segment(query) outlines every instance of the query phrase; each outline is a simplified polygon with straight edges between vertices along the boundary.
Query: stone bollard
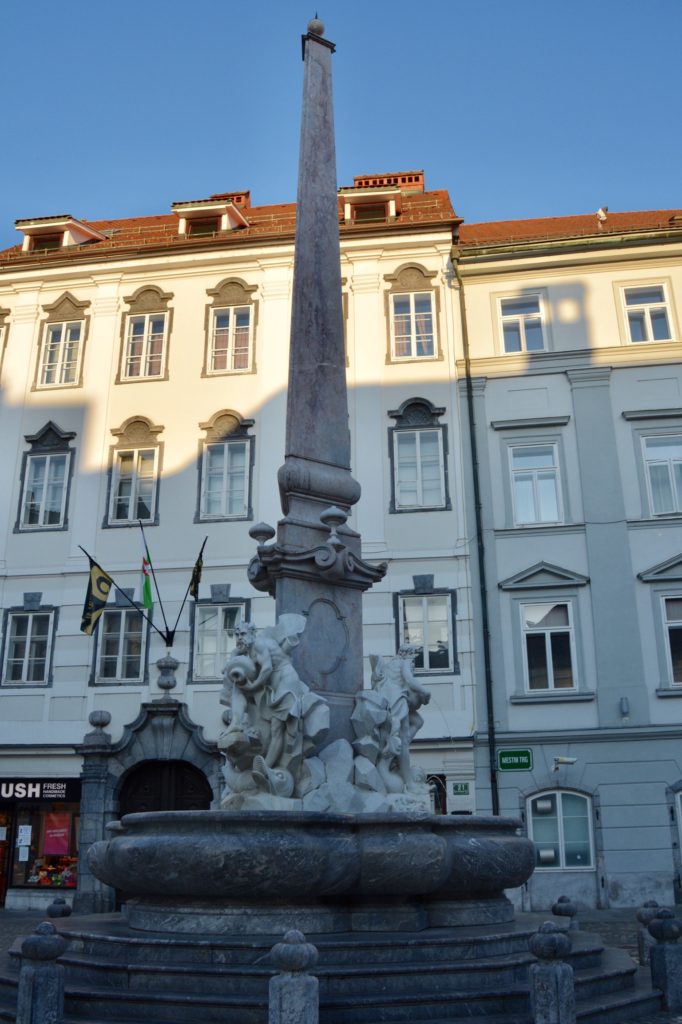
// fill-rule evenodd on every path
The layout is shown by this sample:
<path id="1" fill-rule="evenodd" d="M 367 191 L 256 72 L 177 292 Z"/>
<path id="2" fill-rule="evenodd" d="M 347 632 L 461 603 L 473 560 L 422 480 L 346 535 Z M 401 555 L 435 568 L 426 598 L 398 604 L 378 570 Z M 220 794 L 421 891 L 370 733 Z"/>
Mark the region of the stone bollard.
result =
<path id="1" fill-rule="evenodd" d="M 650 962 L 650 949 L 655 941 L 648 930 L 648 926 L 657 915 L 661 908 L 657 901 L 652 900 L 644 903 L 635 914 L 640 924 L 637 934 L 638 962 L 642 967 Z"/>
<path id="2" fill-rule="evenodd" d="M 38 925 L 34 934 L 23 940 L 21 948 L 22 957 L 17 996 L 16 1024 L 62 1024 L 64 1009 L 64 968 L 55 961 L 67 949 L 67 943 L 57 931 L 53 924 L 46 921 Z"/>
<path id="3" fill-rule="evenodd" d="M 650 948 L 650 960 L 652 985 L 662 991 L 665 1008 L 671 1011 L 682 1011 L 682 947 L 676 943 L 682 932 L 682 923 L 675 919 L 672 910 L 663 908 L 659 910 L 657 915 L 650 923 L 648 927 L 650 933 L 656 941 Z"/>
<path id="4" fill-rule="evenodd" d="M 579 930 L 579 925 L 577 919 L 577 906 L 568 896 L 560 896 L 557 901 L 552 907 L 552 913 L 557 916 L 569 917 L 568 931 Z"/>
<path id="5" fill-rule="evenodd" d="M 47 915 L 51 918 L 66 917 L 71 915 L 72 911 L 71 905 L 63 898 L 56 898 L 47 906 Z"/>
<path id="6" fill-rule="evenodd" d="M 316 964 L 318 957 L 318 950 L 314 945 L 307 943 L 304 934 L 297 930 L 290 930 L 284 935 L 283 940 L 272 948 L 270 956 L 272 962 L 280 973 L 272 977 L 269 984 L 269 1001 L 268 1024 L 319 1024 L 319 983 L 316 977 L 305 972 Z"/>
<path id="7" fill-rule="evenodd" d="M 532 964 L 529 969 L 530 993 L 530 1001 L 533 1024 L 576 1024 L 574 977 L 572 966 L 561 959 L 570 953 L 572 945 L 569 935 L 553 922 L 545 922 L 529 940 L 530 951 L 540 962 Z"/>

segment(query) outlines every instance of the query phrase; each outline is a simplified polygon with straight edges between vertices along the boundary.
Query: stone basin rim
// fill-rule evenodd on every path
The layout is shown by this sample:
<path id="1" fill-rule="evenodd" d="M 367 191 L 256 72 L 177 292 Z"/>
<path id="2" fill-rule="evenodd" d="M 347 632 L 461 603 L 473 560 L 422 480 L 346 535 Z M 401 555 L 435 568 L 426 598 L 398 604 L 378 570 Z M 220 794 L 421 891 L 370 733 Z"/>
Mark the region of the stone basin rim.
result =
<path id="1" fill-rule="evenodd" d="M 354 830 L 366 827 L 390 829 L 394 828 L 431 829 L 464 832 L 500 832 L 515 834 L 523 827 L 518 818 L 468 815 L 466 816 L 398 813 L 386 814 L 364 813 L 324 813 L 312 811 L 266 811 L 190 810 L 186 811 L 156 811 L 131 813 L 105 826 L 111 832 L 139 832 L 147 826 L 186 827 L 201 823 L 211 827 L 223 826 L 232 829 L 236 826 L 262 827 L 269 824 L 287 827 L 303 826 L 311 829 Z"/>

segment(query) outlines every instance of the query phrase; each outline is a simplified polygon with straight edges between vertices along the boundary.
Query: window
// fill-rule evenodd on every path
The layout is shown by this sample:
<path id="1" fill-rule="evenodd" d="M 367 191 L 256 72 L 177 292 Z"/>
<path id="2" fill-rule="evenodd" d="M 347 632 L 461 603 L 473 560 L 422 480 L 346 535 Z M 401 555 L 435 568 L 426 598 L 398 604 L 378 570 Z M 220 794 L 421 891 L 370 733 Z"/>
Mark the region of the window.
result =
<path id="1" fill-rule="evenodd" d="M 111 491 L 110 523 L 134 523 L 138 521 L 149 522 L 154 519 L 156 479 L 156 449 L 116 451 L 113 481 Z"/>
<path id="2" fill-rule="evenodd" d="M 660 435 L 651 437 L 644 437 L 643 442 L 651 509 L 653 515 L 665 515 L 675 513 L 682 513 L 682 435 Z"/>
<path id="3" fill-rule="evenodd" d="M 392 472 L 391 512 L 406 512 L 436 509 L 446 509 L 450 507 L 447 484 L 447 442 L 446 427 L 438 422 L 445 410 L 433 406 L 426 399 L 409 399 L 397 410 L 389 411 L 388 415 L 395 420 L 395 426 L 389 429 L 389 448 Z"/>
<path id="4" fill-rule="evenodd" d="M 434 356 L 434 334 L 431 293 L 426 292 L 396 295 L 392 296 L 393 358 L 398 359 L 428 358 Z"/>
<path id="5" fill-rule="evenodd" d="M 80 359 L 82 328 L 81 320 L 67 323 L 51 323 L 46 326 L 46 336 L 44 344 L 39 383 L 41 387 L 70 385 L 78 382 Z"/>
<path id="6" fill-rule="evenodd" d="M 528 818 L 530 837 L 536 846 L 536 868 L 572 869 L 592 868 L 594 864 L 590 802 L 588 798 L 575 793 L 564 791 L 545 792 L 530 799 Z"/>
<path id="7" fill-rule="evenodd" d="M 221 217 L 217 216 L 213 217 L 196 218 L 188 221 L 186 234 L 191 237 L 209 237 L 217 234 L 220 230 Z"/>
<path id="8" fill-rule="evenodd" d="M 209 373 L 249 371 L 251 367 L 251 306 L 246 306 L 213 309 L 209 369 Z"/>
<path id="9" fill-rule="evenodd" d="M 504 347 L 505 353 L 511 353 L 541 351 L 545 349 L 545 341 L 543 327 L 543 320 L 540 297 L 536 296 L 522 296 L 500 300 L 500 314 Z"/>
<path id="10" fill-rule="evenodd" d="M 97 625 L 98 634 L 96 680 L 101 683 L 114 682 L 132 683 L 142 681 L 144 672 L 145 633 L 143 616 L 140 611 L 131 607 L 127 608 L 105 610 Z"/>
<path id="11" fill-rule="evenodd" d="M 230 441 L 218 444 L 208 444 L 204 450 L 203 465 L 203 488 L 201 510 L 202 518 L 218 518 L 245 517 L 247 505 L 248 466 L 246 441 Z"/>
<path id="12" fill-rule="evenodd" d="M 227 605 L 211 604 L 197 604 L 195 610 L 195 621 L 193 675 L 194 679 L 220 679 L 229 652 L 234 646 L 234 628 L 243 619 L 243 603 L 232 603 Z"/>
<path id="13" fill-rule="evenodd" d="M 448 593 L 415 594 L 399 595 L 398 607 L 399 619 L 399 644 L 406 643 L 418 645 L 422 649 L 415 660 L 415 669 L 425 672 L 455 672 L 453 610 L 452 595 Z"/>
<path id="14" fill-rule="evenodd" d="M 67 469 L 70 457 L 69 453 L 47 455 L 28 455 L 22 505 L 21 528 L 33 527 L 40 528 L 61 527 L 64 521 L 66 498 L 66 481 Z"/>
<path id="15" fill-rule="evenodd" d="M 48 682 L 52 633 L 53 612 L 49 611 L 22 612 L 8 612 L 6 623 L 5 659 L 3 669 L 3 681 L 5 685 L 32 684 L 44 684 Z"/>
<path id="16" fill-rule="evenodd" d="M 157 313 L 132 316 L 128 317 L 128 325 L 124 372 L 123 376 L 128 379 L 162 376 L 163 370 L 163 363 L 166 317 L 166 313 Z"/>
<path id="17" fill-rule="evenodd" d="M 513 446 L 509 450 L 510 457 L 514 515 L 515 525 L 528 525 L 544 523 L 556 523 L 562 521 L 557 451 L 556 444 L 539 444 L 537 445 Z"/>
<path id="18" fill-rule="evenodd" d="M 669 597 L 663 599 L 665 625 L 667 640 L 667 655 L 669 660 L 670 678 L 673 684 L 682 684 L 682 597 Z"/>
<path id="19" fill-rule="evenodd" d="M 121 331 L 122 345 L 120 372 L 117 381 L 134 381 L 144 379 L 165 379 L 167 375 L 168 350 L 172 313 L 167 304 L 173 297 L 172 293 L 165 293 L 155 286 L 146 286 L 139 289 L 135 294 L 124 299 L 129 305 L 129 311 L 123 318 Z"/>
<path id="20" fill-rule="evenodd" d="M 664 285 L 654 285 L 645 287 L 625 288 L 623 293 L 630 341 L 634 343 L 670 340 L 672 336 Z"/>
<path id="21" fill-rule="evenodd" d="M 573 669 L 571 607 L 570 603 L 548 603 L 527 604 L 521 605 L 522 623 L 524 635 L 524 654 L 527 688 L 531 690 L 574 689 L 575 685 Z"/>
<path id="22" fill-rule="evenodd" d="M 206 293 L 214 300 L 206 309 L 206 337 L 203 375 L 255 372 L 254 339 L 257 321 L 258 303 L 253 297 L 257 289 L 236 278 L 228 278 Z"/>
<path id="23" fill-rule="evenodd" d="M 444 504 L 444 489 L 442 435 L 439 429 L 429 429 L 413 431 L 396 431 L 394 435 L 395 453 L 395 501 L 397 509 L 418 508 L 442 508 Z"/>
<path id="24" fill-rule="evenodd" d="M 199 484 L 198 521 L 225 519 L 250 518 L 252 514 L 250 502 L 250 488 L 253 459 L 253 438 L 247 435 L 254 420 L 244 420 L 235 412 L 223 411 L 201 426 L 206 432 L 199 463 Z"/>

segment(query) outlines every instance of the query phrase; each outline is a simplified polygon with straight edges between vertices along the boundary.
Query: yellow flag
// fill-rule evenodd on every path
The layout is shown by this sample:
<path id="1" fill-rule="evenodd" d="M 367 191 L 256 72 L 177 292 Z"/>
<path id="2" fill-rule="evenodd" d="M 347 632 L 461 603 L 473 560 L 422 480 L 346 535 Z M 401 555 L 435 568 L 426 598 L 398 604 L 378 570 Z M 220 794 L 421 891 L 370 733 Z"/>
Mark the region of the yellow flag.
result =
<path id="1" fill-rule="evenodd" d="M 81 622 L 81 630 L 88 635 L 91 635 L 97 622 L 103 611 L 113 582 L 111 577 L 95 562 L 90 557 L 90 573 Z"/>

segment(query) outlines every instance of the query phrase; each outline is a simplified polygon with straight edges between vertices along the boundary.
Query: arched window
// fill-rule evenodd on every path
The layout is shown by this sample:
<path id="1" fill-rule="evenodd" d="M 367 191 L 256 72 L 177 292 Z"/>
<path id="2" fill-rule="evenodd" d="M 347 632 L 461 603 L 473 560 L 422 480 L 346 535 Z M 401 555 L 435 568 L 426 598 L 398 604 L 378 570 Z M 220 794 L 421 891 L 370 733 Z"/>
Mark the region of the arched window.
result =
<path id="1" fill-rule="evenodd" d="M 527 805 L 528 812 L 527 817 L 530 838 L 534 841 L 536 850 L 536 869 L 590 869 L 594 867 L 591 800 L 587 797 L 574 792 L 557 790 L 544 792 L 529 798 Z"/>

